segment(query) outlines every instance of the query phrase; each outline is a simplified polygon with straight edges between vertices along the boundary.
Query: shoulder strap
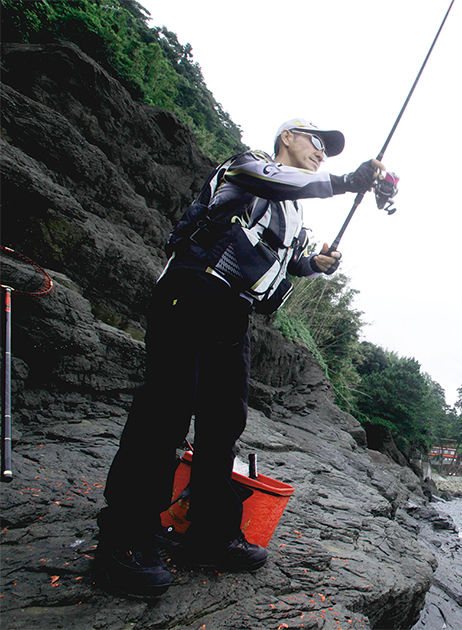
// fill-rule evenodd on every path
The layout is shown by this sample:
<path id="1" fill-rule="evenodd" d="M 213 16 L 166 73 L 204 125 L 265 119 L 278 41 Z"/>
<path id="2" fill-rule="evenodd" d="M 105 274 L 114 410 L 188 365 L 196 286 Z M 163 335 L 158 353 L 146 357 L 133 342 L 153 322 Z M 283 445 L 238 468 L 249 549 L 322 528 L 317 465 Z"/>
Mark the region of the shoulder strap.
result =
<path id="1" fill-rule="evenodd" d="M 226 170 L 229 166 L 238 156 L 237 155 L 230 158 L 218 166 L 208 177 L 195 201 L 186 210 L 180 220 L 170 233 L 165 244 L 165 250 L 168 257 L 170 258 L 172 254 L 185 248 L 193 234 L 197 233 L 198 229 L 202 223 L 206 222 L 209 209 L 208 206 Z"/>
<path id="2" fill-rule="evenodd" d="M 238 158 L 240 154 L 233 156 L 218 166 L 209 176 L 202 188 L 196 200 L 196 202 L 206 205 L 209 204 L 225 172 L 234 161 Z"/>

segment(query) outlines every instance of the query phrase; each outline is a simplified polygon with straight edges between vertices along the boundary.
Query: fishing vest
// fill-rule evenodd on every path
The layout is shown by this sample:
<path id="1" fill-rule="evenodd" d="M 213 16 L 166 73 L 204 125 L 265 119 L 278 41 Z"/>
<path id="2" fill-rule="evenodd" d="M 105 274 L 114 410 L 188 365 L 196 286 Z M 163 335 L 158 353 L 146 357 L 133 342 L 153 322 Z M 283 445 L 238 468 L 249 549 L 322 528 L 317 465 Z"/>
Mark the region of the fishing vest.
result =
<path id="1" fill-rule="evenodd" d="M 234 156 L 222 164 L 211 174 L 194 203 L 188 208 L 169 236 L 166 245 L 167 256 L 179 259 L 193 257 L 201 262 L 201 267 L 206 271 L 217 274 L 225 279 L 229 284 L 261 304 L 257 311 L 271 312 L 280 306 L 292 292 L 292 285 L 286 278 L 288 265 L 295 252 L 302 244 L 299 237 L 302 231 L 301 209 L 296 201 L 275 201 L 261 198 L 235 187 L 224 203 L 220 202 L 220 187 L 224 185 L 224 174 L 238 156 Z M 306 231 L 303 229 L 303 246 L 306 247 Z"/>

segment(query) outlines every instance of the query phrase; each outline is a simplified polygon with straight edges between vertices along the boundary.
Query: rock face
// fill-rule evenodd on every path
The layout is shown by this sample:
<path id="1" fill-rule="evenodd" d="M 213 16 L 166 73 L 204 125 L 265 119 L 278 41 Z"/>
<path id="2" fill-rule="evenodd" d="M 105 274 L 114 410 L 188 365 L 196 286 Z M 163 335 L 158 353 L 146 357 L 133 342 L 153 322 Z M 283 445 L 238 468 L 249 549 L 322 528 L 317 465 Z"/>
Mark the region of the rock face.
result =
<path id="1" fill-rule="evenodd" d="M 462 624 L 462 543 L 461 536 L 454 524 L 456 517 L 460 522 L 460 501 L 445 502 L 442 500 L 433 502 L 430 506 L 409 505 L 408 511 L 413 517 L 419 520 L 420 530 L 419 539 L 437 559 L 438 565 L 431 588 L 426 598 L 426 604 L 419 620 L 412 630 L 435 630 L 458 629 Z"/>
<path id="2" fill-rule="evenodd" d="M 2 193 L 4 204 L 2 227 L 4 242 L 41 261 L 42 265 L 66 273 L 75 281 L 100 317 L 118 325 L 123 321 L 127 326 L 140 325 L 146 311 L 146 287 L 154 282 L 165 262 L 163 244 L 173 221 L 192 200 L 213 164 L 200 153 L 189 130 L 169 113 L 133 101 L 128 92 L 99 66 L 72 44 L 50 46 L 6 45 L 3 52 L 3 72 L 4 90 L 2 98 L 3 130 L 2 152 L 3 170 Z"/>
<path id="3" fill-rule="evenodd" d="M 410 628 L 417 620 L 437 565 L 433 554 L 418 542 L 419 520 L 406 510 L 409 500 L 422 510 L 427 505 L 415 473 L 367 447 L 365 432 L 356 420 L 336 407 L 329 382 L 308 350 L 284 340 L 263 316 L 252 319 L 253 360 L 249 423 L 239 445 L 239 458 L 245 460 L 250 452 L 257 452 L 260 472 L 296 487 L 269 547 L 271 558 L 267 566 L 254 575 L 196 571 L 170 563 L 174 584 L 160 602 L 118 598 L 98 590 L 91 581 L 91 559 L 97 542 L 95 516 L 102 506 L 105 477 L 117 445 L 134 389 L 141 384 L 145 356 L 142 338 L 148 294 L 165 261 L 162 246 L 173 221 L 190 202 L 213 165 L 199 151 L 190 131 L 173 115 L 134 101 L 120 84 L 73 44 L 7 45 L 3 52 L 3 115 L 2 130 L 3 242 L 45 265 L 56 283 L 53 293 L 40 298 L 13 296 L 13 482 L 2 488 L 3 549 L 3 614 L 7 628 L 125 629 L 130 628 L 256 629 Z"/>

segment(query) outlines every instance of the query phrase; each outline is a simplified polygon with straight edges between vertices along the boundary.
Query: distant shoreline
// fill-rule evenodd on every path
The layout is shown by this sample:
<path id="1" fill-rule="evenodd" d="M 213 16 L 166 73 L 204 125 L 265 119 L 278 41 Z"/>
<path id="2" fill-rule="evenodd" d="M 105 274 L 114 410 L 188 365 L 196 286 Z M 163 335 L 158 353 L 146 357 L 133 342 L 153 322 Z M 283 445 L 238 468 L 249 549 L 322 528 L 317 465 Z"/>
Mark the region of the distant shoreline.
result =
<path id="1" fill-rule="evenodd" d="M 448 495 L 449 498 L 462 498 L 462 477 L 443 477 L 433 472 L 432 480 L 440 493 Z"/>

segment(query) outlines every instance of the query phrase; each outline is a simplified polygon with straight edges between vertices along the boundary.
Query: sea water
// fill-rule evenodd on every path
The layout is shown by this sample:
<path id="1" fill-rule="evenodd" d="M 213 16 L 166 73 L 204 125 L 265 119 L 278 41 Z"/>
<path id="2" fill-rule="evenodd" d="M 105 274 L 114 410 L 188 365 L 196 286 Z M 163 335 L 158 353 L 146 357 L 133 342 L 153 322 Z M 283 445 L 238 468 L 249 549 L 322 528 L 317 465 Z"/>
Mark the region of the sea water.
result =
<path id="1" fill-rule="evenodd" d="M 432 506 L 441 514 L 448 514 L 452 519 L 458 531 L 460 539 L 462 536 L 462 498 L 457 498 L 448 501 L 440 500 L 432 502 Z"/>
<path id="2" fill-rule="evenodd" d="M 462 574 L 462 560 L 461 543 L 454 540 L 454 532 L 438 529 L 436 539 L 437 548 L 432 546 L 432 534 L 427 540 L 431 549 L 435 554 L 438 560 L 437 579 L 435 587 L 431 589 L 427 595 L 424 608 L 421 612 L 419 621 L 413 626 L 412 630 L 462 630 L 462 608 L 460 604 L 460 582 L 459 578 Z M 460 539 L 462 539 L 462 497 L 447 501 L 434 497 L 430 505 L 434 509 L 442 516 L 450 517 L 456 528 Z"/>

